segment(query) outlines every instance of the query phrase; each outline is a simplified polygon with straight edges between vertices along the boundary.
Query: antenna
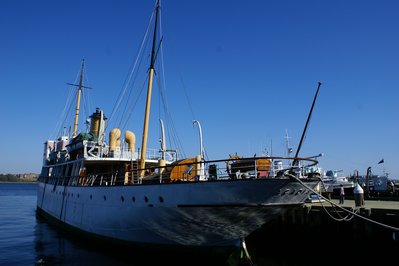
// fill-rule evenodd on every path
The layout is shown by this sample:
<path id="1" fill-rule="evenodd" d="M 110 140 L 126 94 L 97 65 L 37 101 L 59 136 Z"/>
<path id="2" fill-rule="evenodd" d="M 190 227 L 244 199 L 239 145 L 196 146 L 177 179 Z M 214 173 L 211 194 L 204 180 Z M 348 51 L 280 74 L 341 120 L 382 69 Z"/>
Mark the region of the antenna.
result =
<path id="1" fill-rule="evenodd" d="M 286 143 L 287 153 L 287 157 L 290 157 L 290 155 L 293 151 L 293 149 L 294 148 L 290 147 L 289 139 L 292 138 L 288 136 L 288 132 L 286 128 L 286 137 L 285 135 Z"/>

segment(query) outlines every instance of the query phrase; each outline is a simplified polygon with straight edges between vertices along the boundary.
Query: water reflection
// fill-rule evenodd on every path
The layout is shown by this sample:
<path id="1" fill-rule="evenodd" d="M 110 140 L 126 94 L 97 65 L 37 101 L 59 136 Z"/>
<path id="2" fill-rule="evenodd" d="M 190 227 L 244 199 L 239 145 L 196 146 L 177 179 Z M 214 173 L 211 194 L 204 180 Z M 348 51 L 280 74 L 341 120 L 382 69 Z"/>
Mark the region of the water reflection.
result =
<path id="1" fill-rule="evenodd" d="M 83 239 L 61 229 L 36 216 L 36 185 L 0 184 L 0 265 L 122 265 L 249 265 L 245 261 L 240 259 L 240 250 L 225 251 L 215 250 L 194 250 L 185 248 L 169 249 L 163 249 L 158 247 L 122 246 L 107 242 L 101 242 L 90 239 Z M 337 222 L 324 212 L 312 212 L 302 219 L 288 219 L 283 223 L 278 220 L 271 223 L 247 237 L 246 242 L 249 253 L 255 265 L 279 266 L 284 265 L 334 265 L 339 264 L 352 265 L 367 264 L 372 260 L 378 260 L 379 264 L 385 264 L 390 265 L 392 260 L 399 249 L 399 241 L 396 233 L 381 226 L 370 224 L 363 220 L 355 219 L 348 222 Z M 378 216 L 380 222 L 394 226 L 399 226 L 399 215 L 393 213 L 385 216 Z"/>
<path id="2" fill-rule="evenodd" d="M 120 244 L 79 237 L 50 223 L 38 215 L 36 218 L 35 237 L 36 265 L 140 265 L 159 265 L 161 261 L 163 265 L 242 265 L 242 260 L 240 260 L 240 250 L 227 250 L 180 248 L 162 248 L 155 246 L 149 246 L 145 247 L 136 245 L 130 245 L 128 246 Z"/>

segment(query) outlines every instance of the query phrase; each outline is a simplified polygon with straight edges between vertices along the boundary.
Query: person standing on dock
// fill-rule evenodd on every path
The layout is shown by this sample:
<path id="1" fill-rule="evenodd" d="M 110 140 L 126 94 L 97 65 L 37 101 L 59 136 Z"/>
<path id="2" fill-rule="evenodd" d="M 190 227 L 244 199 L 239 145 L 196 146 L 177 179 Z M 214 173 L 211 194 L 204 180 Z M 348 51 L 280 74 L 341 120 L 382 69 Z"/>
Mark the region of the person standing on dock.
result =
<path id="1" fill-rule="evenodd" d="M 339 204 L 344 204 L 344 202 L 345 194 L 343 185 L 341 183 L 340 188 L 340 199 Z"/>

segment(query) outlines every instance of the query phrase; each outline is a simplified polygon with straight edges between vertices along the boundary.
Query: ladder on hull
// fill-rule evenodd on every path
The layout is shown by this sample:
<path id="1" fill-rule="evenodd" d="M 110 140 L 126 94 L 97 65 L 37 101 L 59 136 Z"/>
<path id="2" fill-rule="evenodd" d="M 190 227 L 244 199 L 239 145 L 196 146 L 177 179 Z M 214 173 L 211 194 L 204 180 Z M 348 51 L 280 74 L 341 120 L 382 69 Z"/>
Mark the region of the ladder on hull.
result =
<path id="1" fill-rule="evenodd" d="M 127 168 L 125 174 L 125 181 L 124 183 L 125 185 L 130 184 L 139 184 L 140 182 L 140 180 L 138 170 L 138 162 L 136 159 L 129 164 L 127 164 Z"/>

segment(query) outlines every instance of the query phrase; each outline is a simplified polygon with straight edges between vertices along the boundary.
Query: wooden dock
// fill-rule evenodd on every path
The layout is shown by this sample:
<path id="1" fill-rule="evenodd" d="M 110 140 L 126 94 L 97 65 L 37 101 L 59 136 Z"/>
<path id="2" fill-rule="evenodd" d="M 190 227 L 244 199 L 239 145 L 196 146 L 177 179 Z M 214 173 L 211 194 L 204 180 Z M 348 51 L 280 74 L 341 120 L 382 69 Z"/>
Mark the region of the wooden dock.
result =
<path id="1" fill-rule="evenodd" d="M 394 201 L 376 200 L 372 199 L 374 200 L 365 200 L 364 205 L 360 207 L 362 208 L 367 209 L 392 210 L 399 210 L 399 201 Z M 331 199 L 332 202 L 336 204 L 345 208 L 349 208 L 356 207 L 355 205 L 355 201 L 351 199 L 347 200 L 345 200 L 343 205 L 339 205 L 339 200 L 337 199 Z M 316 202 L 312 203 L 306 203 L 305 205 L 308 207 L 320 207 L 323 205 L 329 205 L 331 204 L 325 201 L 321 203 Z"/>
<path id="2" fill-rule="evenodd" d="M 366 226 L 371 226 L 367 224 L 383 227 L 385 227 L 385 229 L 390 230 L 399 234 L 399 201 L 371 200 L 365 200 L 363 206 L 356 206 L 355 201 L 353 200 L 345 200 L 343 204 L 339 204 L 339 200 L 332 198 L 331 202 L 327 201 L 310 203 L 306 203 L 304 207 L 305 215 L 309 215 L 323 211 L 332 214 L 336 213 L 340 217 L 349 215 L 355 220 L 363 220 Z M 294 215 L 301 210 L 294 210 Z M 358 225 L 358 222 L 354 222 L 354 226 Z M 355 213 L 352 216 L 351 213 Z"/>
<path id="3" fill-rule="evenodd" d="M 344 205 L 339 205 L 339 199 L 330 200 L 334 205 L 327 201 L 320 203 L 307 203 L 303 206 L 291 210 L 272 222 L 266 225 L 246 239 L 251 253 L 257 259 L 258 265 L 273 265 L 273 261 L 278 261 L 288 256 L 286 265 L 334 265 L 367 264 L 371 261 L 378 261 L 379 264 L 390 263 L 392 254 L 396 254 L 399 249 L 399 201 L 366 200 L 364 205 L 356 208 L 354 200 L 345 200 Z"/>

